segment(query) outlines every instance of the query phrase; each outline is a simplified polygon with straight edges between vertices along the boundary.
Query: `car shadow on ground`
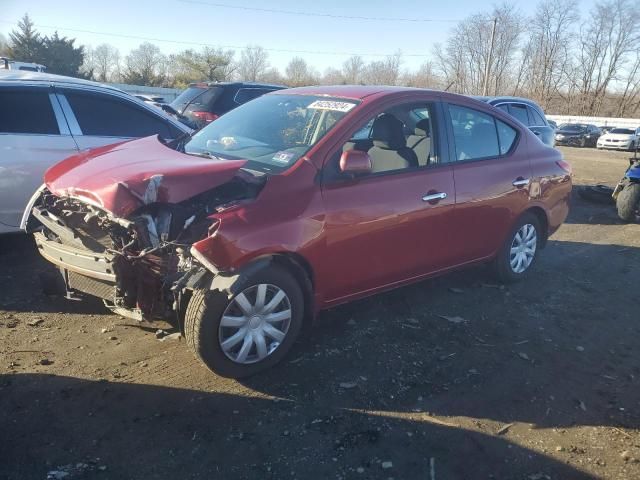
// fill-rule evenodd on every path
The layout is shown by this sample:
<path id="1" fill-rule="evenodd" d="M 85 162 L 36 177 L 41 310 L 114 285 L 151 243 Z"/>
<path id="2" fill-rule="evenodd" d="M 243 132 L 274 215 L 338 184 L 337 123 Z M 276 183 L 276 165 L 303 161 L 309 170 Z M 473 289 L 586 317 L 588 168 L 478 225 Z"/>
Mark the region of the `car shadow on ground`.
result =
<path id="1" fill-rule="evenodd" d="M 227 478 L 248 479 L 407 478 L 465 479 L 470 478 L 595 478 L 551 458 L 514 444 L 504 437 L 474 432 L 420 419 L 408 420 L 344 409 L 336 410 L 327 406 L 272 399 L 249 398 L 229 393 L 215 393 L 146 385 L 84 380 L 75 378 L 33 374 L 0 375 L 0 443 L 0 477 L 9 480 L 43 479 L 51 469 L 72 472 L 65 478 L 102 479 L 146 479 Z M 319 393 L 324 390 L 323 385 L 312 382 Z"/>
<path id="2" fill-rule="evenodd" d="M 584 426 L 605 426 L 636 429 L 640 426 L 640 416 L 635 407 L 640 401 L 637 379 L 640 374 L 636 342 L 640 329 L 636 308 L 629 302 L 627 285 L 638 285 L 640 278 L 640 248 L 552 240 L 528 280 L 508 287 L 489 283 L 485 269 L 480 268 L 421 283 L 347 305 L 322 314 L 313 337 L 295 349 L 286 364 L 242 382 L 249 388 L 297 403 L 391 413 L 425 411 L 437 416 L 493 420 L 501 424 L 522 423 L 533 429 Z M 615 282 L 600 281 L 615 277 Z"/>

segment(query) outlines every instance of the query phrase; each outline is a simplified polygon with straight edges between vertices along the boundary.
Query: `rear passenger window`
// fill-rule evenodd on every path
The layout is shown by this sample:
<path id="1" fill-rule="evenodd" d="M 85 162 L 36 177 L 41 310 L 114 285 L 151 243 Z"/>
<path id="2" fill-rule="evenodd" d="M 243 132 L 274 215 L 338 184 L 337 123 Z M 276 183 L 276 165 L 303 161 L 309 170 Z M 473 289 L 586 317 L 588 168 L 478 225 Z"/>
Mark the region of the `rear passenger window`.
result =
<path id="1" fill-rule="evenodd" d="M 509 107 L 511 115 L 527 126 L 531 125 L 530 124 L 527 112 L 526 106 L 517 104 L 510 104 Z"/>
<path id="2" fill-rule="evenodd" d="M 0 91 L 0 133 L 46 134 L 60 134 L 56 118 L 47 92 L 4 90 Z"/>
<path id="3" fill-rule="evenodd" d="M 493 157 L 500 156 L 499 141 L 494 117 L 479 111 L 464 107 L 453 105 L 449 105 L 449 112 L 453 131 L 456 154 L 456 160 L 460 161 Z"/>
<path id="4" fill-rule="evenodd" d="M 138 138 L 158 134 L 163 138 L 171 138 L 171 134 L 166 122 L 135 106 L 126 103 L 115 97 L 67 92 L 65 95 L 76 117 L 83 135 L 100 136 L 125 137 Z"/>
<path id="5" fill-rule="evenodd" d="M 513 128 L 505 123 L 501 121 L 496 119 L 496 123 L 497 127 L 500 150 L 500 154 L 503 155 L 507 153 L 510 150 L 514 143 L 517 135 L 517 131 Z"/>

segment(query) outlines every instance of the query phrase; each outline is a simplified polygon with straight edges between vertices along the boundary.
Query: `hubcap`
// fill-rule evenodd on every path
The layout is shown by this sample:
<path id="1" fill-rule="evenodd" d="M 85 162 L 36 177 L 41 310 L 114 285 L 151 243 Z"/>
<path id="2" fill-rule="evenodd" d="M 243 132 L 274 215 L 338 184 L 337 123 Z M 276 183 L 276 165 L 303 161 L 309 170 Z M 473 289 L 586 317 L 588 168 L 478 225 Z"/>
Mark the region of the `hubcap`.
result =
<path id="1" fill-rule="evenodd" d="M 537 235 L 536 228 L 530 224 L 524 224 L 516 233 L 511 244 L 510 255 L 510 264 L 511 268 L 514 273 L 523 273 L 531 264 L 535 256 L 537 244 Z"/>
<path id="2" fill-rule="evenodd" d="M 244 290 L 234 297 L 225 310 L 220 323 L 218 338 L 220 346 L 227 357 L 236 363 L 245 364 L 255 363 L 262 360 L 275 351 L 283 342 L 288 332 L 291 320 L 291 305 L 288 297 L 283 290 L 273 284 L 258 284 Z"/>

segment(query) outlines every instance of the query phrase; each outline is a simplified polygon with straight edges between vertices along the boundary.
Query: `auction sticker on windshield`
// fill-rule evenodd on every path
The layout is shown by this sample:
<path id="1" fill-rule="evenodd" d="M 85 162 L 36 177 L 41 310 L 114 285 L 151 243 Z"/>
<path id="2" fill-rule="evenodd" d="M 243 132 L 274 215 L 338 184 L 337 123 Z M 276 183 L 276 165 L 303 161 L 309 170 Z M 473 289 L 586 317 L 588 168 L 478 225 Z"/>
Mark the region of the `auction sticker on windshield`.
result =
<path id="1" fill-rule="evenodd" d="M 310 109 L 328 110 L 332 111 L 347 112 L 357 105 L 354 103 L 337 101 L 323 100 L 317 100 L 310 104 L 307 108 Z"/>

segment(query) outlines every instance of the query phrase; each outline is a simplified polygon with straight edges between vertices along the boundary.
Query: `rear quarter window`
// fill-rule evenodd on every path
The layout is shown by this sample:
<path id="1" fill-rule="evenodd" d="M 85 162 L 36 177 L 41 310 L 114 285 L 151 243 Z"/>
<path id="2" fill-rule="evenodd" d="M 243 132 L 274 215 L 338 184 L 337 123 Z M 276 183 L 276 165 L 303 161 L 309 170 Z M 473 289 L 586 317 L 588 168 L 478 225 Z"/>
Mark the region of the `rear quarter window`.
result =
<path id="1" fill-rule="evenodd" d="M 47 92 L 6 90 L 0 90 L 0 133 L 45 134 L 60 134 L 56 118 Z"/>

